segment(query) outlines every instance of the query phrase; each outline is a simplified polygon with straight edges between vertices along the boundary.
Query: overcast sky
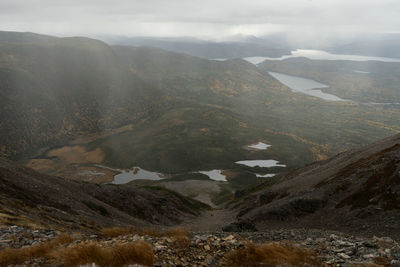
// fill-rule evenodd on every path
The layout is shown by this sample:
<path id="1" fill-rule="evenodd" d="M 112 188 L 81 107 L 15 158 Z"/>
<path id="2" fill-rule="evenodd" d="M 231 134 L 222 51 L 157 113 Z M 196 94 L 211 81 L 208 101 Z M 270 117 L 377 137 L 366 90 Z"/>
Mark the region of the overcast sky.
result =
<path id="1" fill-rule="evenodd" d="M 105 34 L 131 36 L 190 36 L 209 39 L 223 39 L 233 35 L 249 35 L 262 36 L 270 33 L 283 32 L 302 34 L 349 34 L 371 32 L 400 32 L 400 0 L 394 0 L 140 0 L 67 0 L 0 0 L 0 30 L 21 31 L 28 31 L 65 36 L 72 35 L 86 35 L 93 36 Z"/>

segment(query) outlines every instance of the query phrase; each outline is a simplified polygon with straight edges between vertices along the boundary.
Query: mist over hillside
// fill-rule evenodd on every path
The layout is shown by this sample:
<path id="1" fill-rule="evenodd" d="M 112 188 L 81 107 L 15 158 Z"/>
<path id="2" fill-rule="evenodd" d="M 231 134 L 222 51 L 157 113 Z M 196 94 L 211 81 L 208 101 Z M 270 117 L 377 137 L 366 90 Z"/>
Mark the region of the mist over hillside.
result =
<path id="1" fill-rule="evenodd" d="M 44 0 L 32 1 L 2 0 L 0 7 L 0 266 L 116 266 L 336 266 L 400 266 L 400 51 L 400 4 L 391 0 L 318 1 L 300 0 L 261 1 L 210 1 L 157 0 L 139 1 Z"/>
<path id="2" fill-rule="evenodd" d="M 380 106 L 366 105 L 354 102 L 333 102 L 293 92 L 267 73 L 271 70 L 279 70 L 263 64 L 261 68 L 240 59 L 219 62 L 153 48 L 120 46 L 110 46 L 102 42 L 86 38 L 58 38 L 37 35 L 29 42 L 24 40 L 31 38 L 31 34 L 6 33 L 1 44 L 2 62 L 2 108 L 2 153 L 8 157 L 26 160 L 34 158 L 35 162 L 52 160 L 64 165 L 63 156 L 53 157 L 52 147 L 80 145 L 87 151 L 99 151 L 99 158 L 81 163 L 104 164 L 111 167 L 128 168 L 135 166 L 171 174 L 197 170 L 218 169 L 238 169 L 236 162 L 245 159 L 269 158 L 277 160 L 292 168 L 326 157 L 343 150 L 396 133 L 399 126 L 395 115 L 400 111 Z M 270 149 L 252 152 L 242 148 L 259 140 L 272 145 Z M 371 102 L 397 101 L 390 95 L 387 100 L 372 96 L 367 99 Z M 92 137 L 84 142 L 78 138 L 88 135 Z M 396 77 L 395 70 L 387 77 Z M 372 93 L 373 89 L 364 88 Z M 354 131 L 359 134 L 355 139 Z"/>

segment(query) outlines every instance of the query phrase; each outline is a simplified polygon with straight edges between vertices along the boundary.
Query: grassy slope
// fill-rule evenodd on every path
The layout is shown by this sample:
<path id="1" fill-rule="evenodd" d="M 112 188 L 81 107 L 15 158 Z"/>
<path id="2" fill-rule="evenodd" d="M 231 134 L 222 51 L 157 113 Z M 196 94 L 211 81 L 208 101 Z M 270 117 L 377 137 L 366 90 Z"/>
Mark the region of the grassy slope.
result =
<path id="1" fill-rule="evenodd" d="M 116 47 L 117 54 L 124 58 L 135 73 L 144 79 L 151 80 L 172 98 L 178 99 L 179 104 L 154 120 L 149 121 L 129 132 L 97 141 L 89 145 L 93 148 L 99 146 L 106 150 L 106 164 L 127 167 L 139 165 L 145 168 L 173 173 L 201 169 L 224 168 L 238 168 L 232 162 L 244 159 L 276 159 L 292 167 L 296 167 L 352 147 L 358 146 L 398 132 L 400 128 L 397 120 L 399 111 L 348 103 L 327 102 L 300 94 L 291 93 L 290 90 L 273 79 L 266 73 L 249 64 L 239 60 L 233 60 L 225 63 L 203 60 L 185 55 L 175 54 L 147 48 L 124 48 Z M 251 152 L 244 150 L 242 146 L 257 141 L 264 141 L 274 146 L 265 151 Z"/>
<path id="2" fill-rule="evenodd" d="M 148 48 L 108 47 L 104 44 L 89 40 L 62 39 L 56 44 L 23 44 L 24 49 L 20 49 L 19 45 L 3 44 L 0 48 L 4 77 L 12 77 L 6 71 L 22 71 L 38 84 L 28 81 L 31 86 L 17 86 L 13 83 L 0 84 L 0 92 L 5 96 L 2 116 L 2 146 L 14 145 L 11 151 L 19 149 L 23 152 L 30 148 L 57 144 L 61 145 L 78 134 L 99 133 L 106 127 L 110 128 L 132 123 L 134 129 L 92 141 L 87 145 L 90 149 L 101 147 L 106 154 L 104 164 L 119 167 L 141 166 L 146 169 L 176 173 L 194 170 L 220 168 L 247 168 L 233 164 L 234 161 L 246 159 L 275 159 L 294 168 L 350 148 L 394 134 L 400 130 L 399 111 L 347 103 L 327 102 L 304 95 L 294 93 L 271 77 L 263 70 L 241 60 L 219 62 Z M 244 150 L 242 146 L 261 140 L 272 145 L 268 150 L 255 152 Z M 18 88 L 23 96 L 30 90 L 29 100 L 11 99 L 13 88 Z M 15 137 L 28 136 L 20 145 Z M 56 57 L 48 59 L 49 50 Z M 52 109 L 52 102 L 62 106 Z M 18 60 L 12 61 L 14 55 Z"/>

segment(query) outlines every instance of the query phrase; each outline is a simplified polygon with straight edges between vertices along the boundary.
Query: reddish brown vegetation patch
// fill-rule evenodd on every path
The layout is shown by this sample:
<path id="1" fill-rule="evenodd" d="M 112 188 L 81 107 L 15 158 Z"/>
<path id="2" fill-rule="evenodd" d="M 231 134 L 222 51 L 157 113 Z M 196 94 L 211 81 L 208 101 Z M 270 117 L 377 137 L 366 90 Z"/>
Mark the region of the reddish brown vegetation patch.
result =
<path id="1" fill-rule="evenodd" d="M 94 242 L 86 244 L 79 244 L 67 247 L 68 248 L 60 248 L 53 253 L 53 256 L 66 267 L 75 266 L 94 263 L 101 267 L 121 267 L 130 264 L 141 264 L 147 266 L 153 266 L 154 256 L 152 246 L 145 242 L 138 242 L 115 245 L 112 247 L 102 247 Z"/>
<path id="2" fill-rule="evenodd" d="M 5 267 L 24 263 L 24 262 L 39 258 L 44 258 L 48 262 L 58 262 L 63 264 L 63 266 L 77 266 L 87 264 L 95 263 L 99 266 L 121 267 L 130 264 L 141 264 L 147 266 L 152 266 L 154 257 L 152 246 L 144 242 L 133 242 L 115 245 L 112 247 L 104 247 L 93 241 L 89 243 L 64 246 L 71 243 L 73 239 L 67 235 L 63 235 L 51 241 L 39 245 L 16 249 L 9 248 L 0 251 L 0 266 Z"/>
<path id="3" fill-rule="evenodd" d="M 172 239 L 171 243 L 173 247 L 178 248 L 187 248 L 190 243 L 190 232 L 186 229 L 177 227 L 177 228 L 168 229 L 163 231 L 163 230 L 151 228 L 145 229 L 139 229 L 131 227 L 113 227 L 111 228 L 104 228 L 101 232 L 106 236 L 110 237 L 114 237 L 132 234 L 136 234 L 142 236 L 146 235 L 153 237 L 168 237 Z"/>
<path id="4" fill-rule="evenodd" d="M 236 267 L 270 266 L 321 266 L 321 262 L 317 257 L 317 255 L 314 251 L 302 249 L 293 244 L 287 243 L 283 244 L 277 243 L 261 244 L 257 245 L 250 243 L 241 248 L 231 252 L 226 255 L 226 262 L 227 266 Z"/>
<path id="5" fill-rule="evenodd" d="M 190 243 L 190 233 L 187 229 L 181 228 L 174 228 L 167 231 L 166 231 L 164 235 L 173 239 L 172 246 L 173 244 L 173 247 L 182 249 L 187 248 L 189 247 Z"/>
<path id="6" fill-rule="evenodd" d="M 73 240 L 72 238 L 66 235 L 62 235 L 53 240 L 39 245 L 17 249 L 8 248 L 0 251 L 0 266 L 8 266 L 14 264 L 20 264 L 28 260 L 36 258 L 45 257 L 49 256 L 53 249 L 59 245 L 71 243 Z"/>

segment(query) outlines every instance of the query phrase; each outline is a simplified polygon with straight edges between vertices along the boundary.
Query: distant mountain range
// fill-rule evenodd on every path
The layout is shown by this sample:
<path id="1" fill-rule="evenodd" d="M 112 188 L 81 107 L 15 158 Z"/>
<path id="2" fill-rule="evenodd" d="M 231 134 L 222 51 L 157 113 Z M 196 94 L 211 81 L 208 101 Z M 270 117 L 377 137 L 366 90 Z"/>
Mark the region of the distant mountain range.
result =
<path id="1" fill-rule="evenodd" d="M 115 38 L 110 40 L 109 42 L 114 45 L 135 46 L 145 46 L 163 49 L 168 51 L 188 54 L 194 56 L 211 59 L 218 58 L 231 59 L 255 56 L 278 57 L 290 54 L 290 50 L 281 46 L 272 45 L 267 42 L 262 42 L 260 43 L 253 40 L 251 41 L 246 40 L 240 41 L 219 42 L 196 40 L 198 39 L 184 38 L 144 38 L 137 37 L 133 38 Z"/>
<path id="2" fill-rule="evenodd" d="M 322 50 L 337 54 L 343 54 L 373 56 L 396 58 L 400 58 L 400 53 L 398 49 L 400 42 L 400 35 L 395 33 L 389 34 L 368 34 L 357 36 L 345 37 L 337 36 L 318 40 L 318 36 L 311 37 L 307 35 L 294 37 L 289 35 L 276 33 L 261 37 L 249 36 L 233 36 L 231 41 L 208 41 L 191 38 L 172 38 L 150 37 L 133 37 L 103 36 L 99 38 L 113 45 L 146 46 L 163 49 L 174 52 L 182 53 L 205 58 L 225 58 L 230 59 L 237 58 L 263 56 L 266 57 L 279 57 L 283 55 L 289 55 L 291 51 L 298 49 L 311 49 Z"/>
<path id="3" fill-rule="evenodd" d="M 393 58 L 400 58 L 400 52 L 398 48 L 400 44 L 400 34 L 396 33 L 391 34 L 383 34 L 369 35 L 362 37 L 352 39 L 337 44 L 332 46 L 328 50 L 334 53 L 343 54 L 349 54 L 366 55 L 386 57 Z"/>

